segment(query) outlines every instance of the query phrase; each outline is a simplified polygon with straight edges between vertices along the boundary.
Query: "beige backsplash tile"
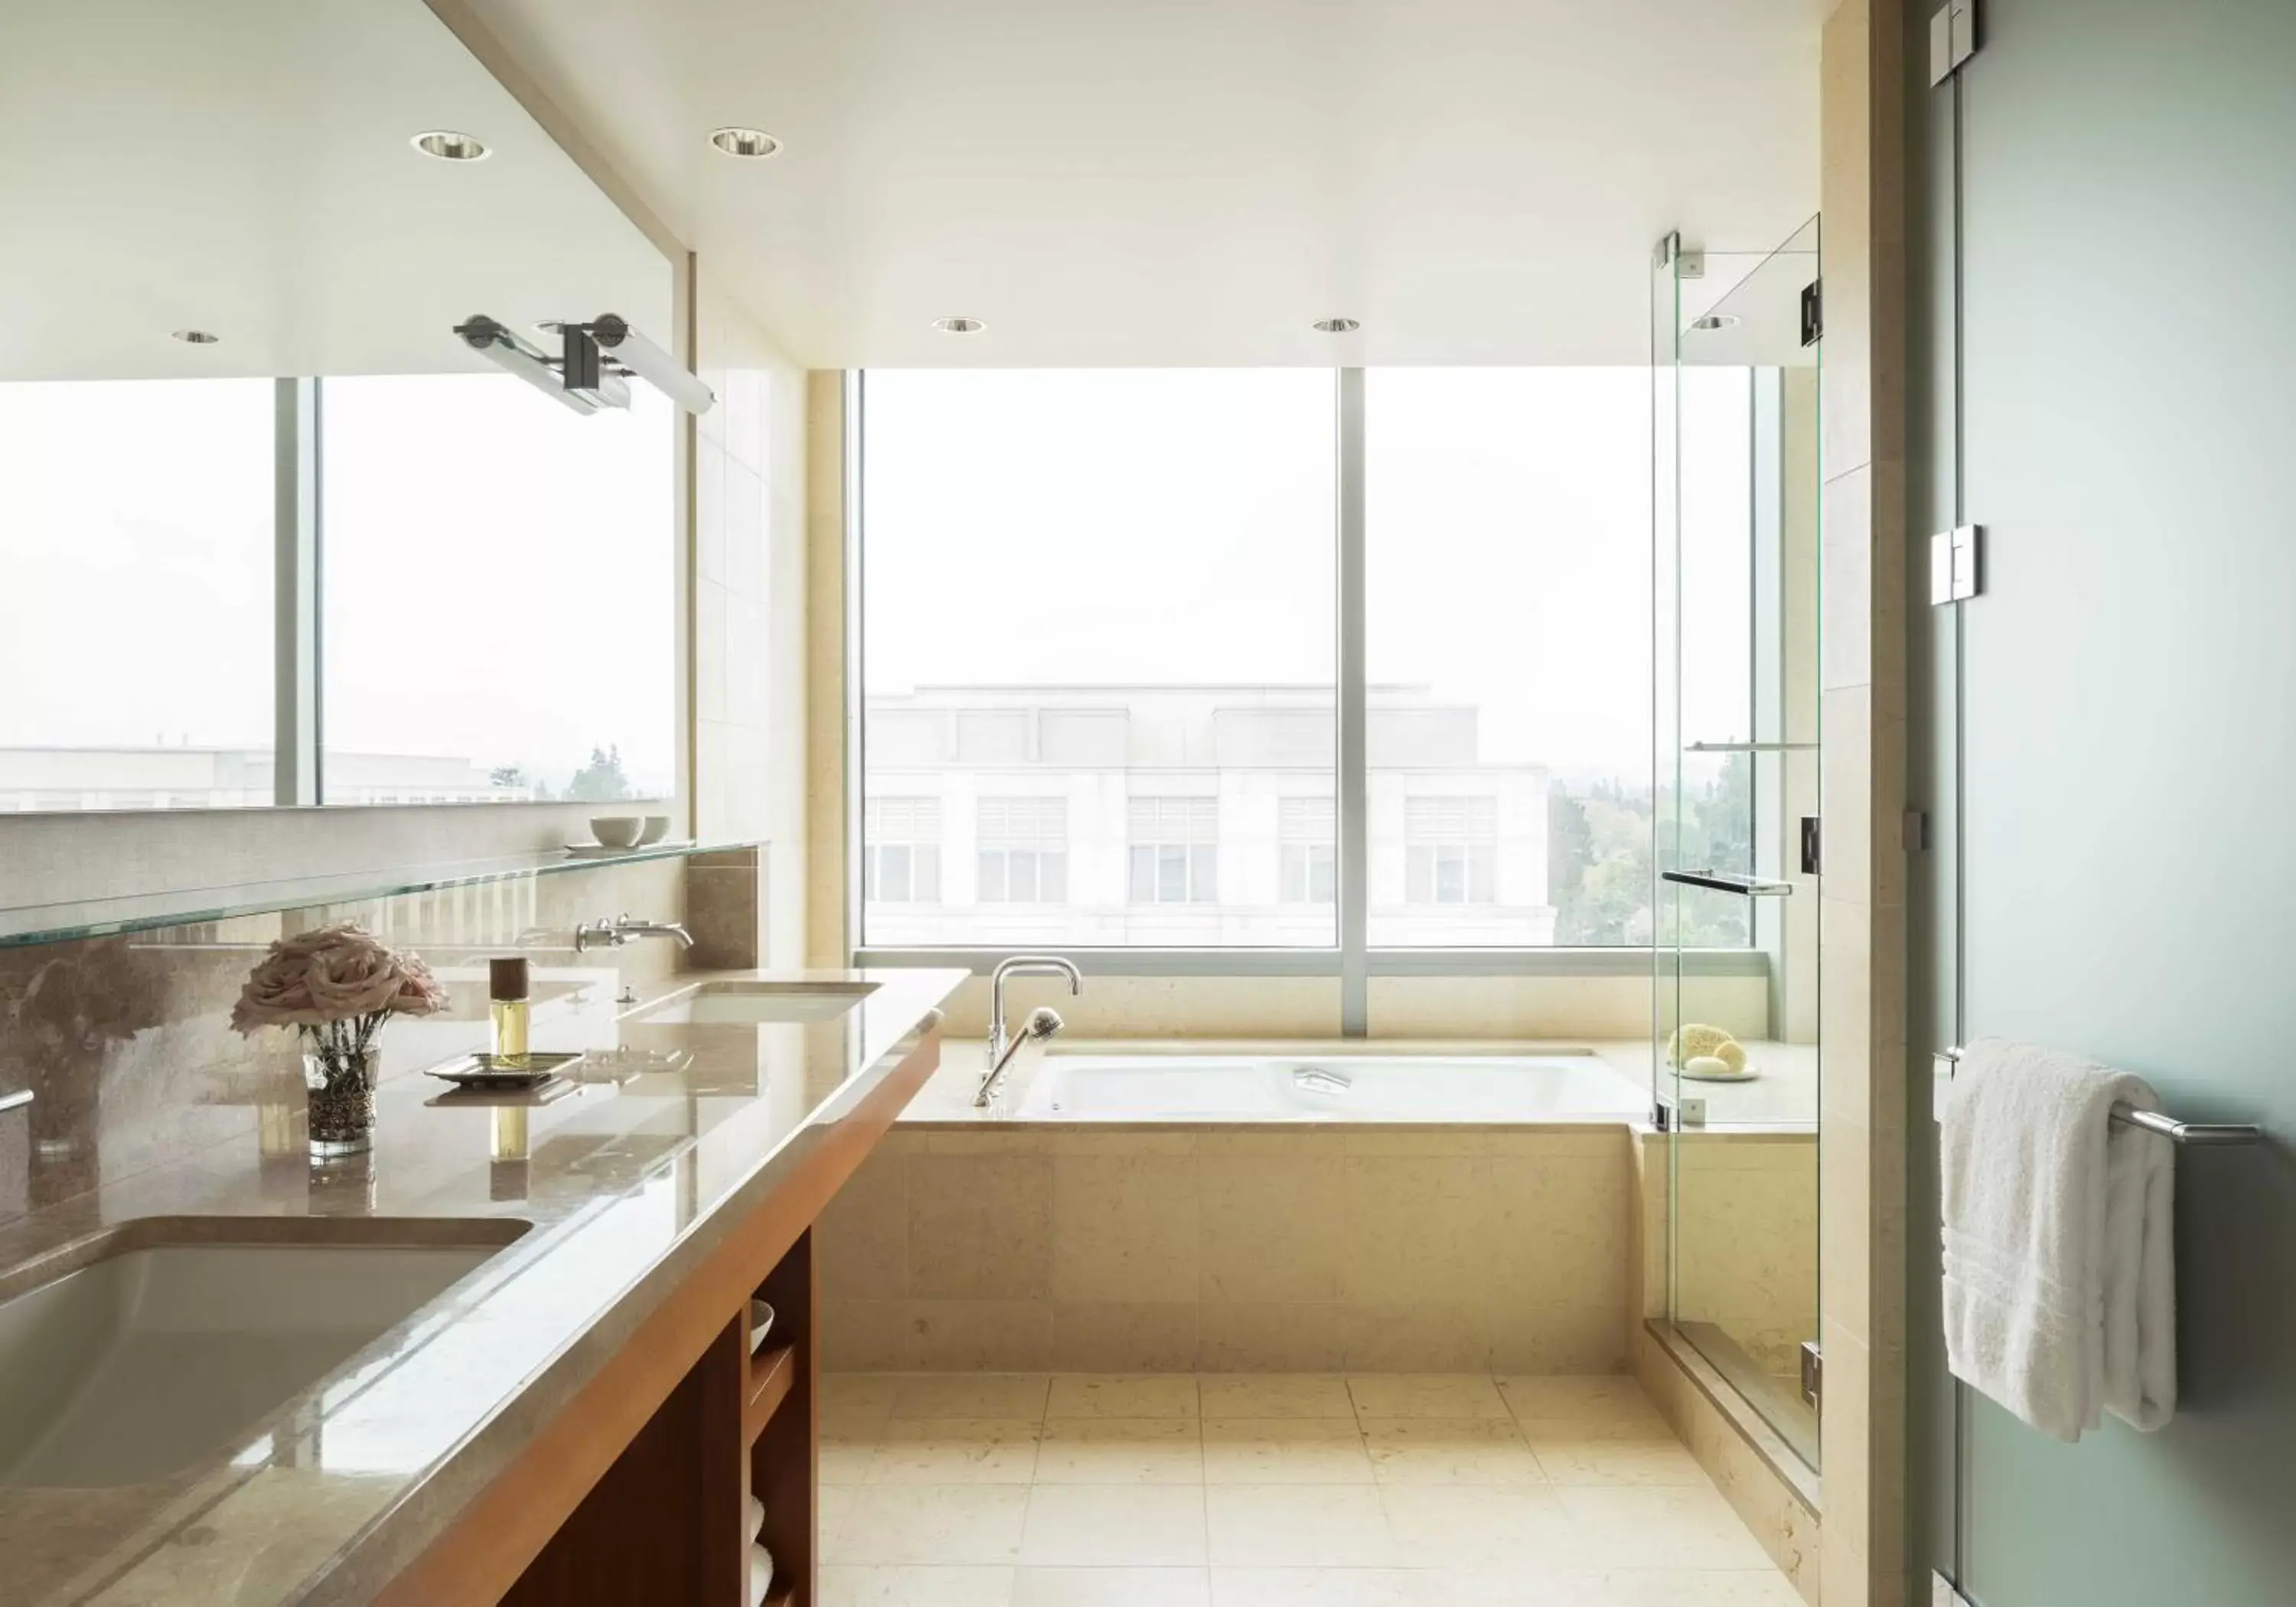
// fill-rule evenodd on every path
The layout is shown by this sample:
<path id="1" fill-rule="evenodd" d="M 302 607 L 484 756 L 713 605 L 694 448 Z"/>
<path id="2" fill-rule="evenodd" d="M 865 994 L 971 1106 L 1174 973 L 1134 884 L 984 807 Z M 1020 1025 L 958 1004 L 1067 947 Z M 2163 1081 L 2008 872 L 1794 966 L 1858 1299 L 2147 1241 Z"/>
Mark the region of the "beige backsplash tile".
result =
<path id="1" fill-rule="evenodd" d="M 334 922 L 355 922 L 392 944 L 419 952 L 447 984 L 450 1007 L 436 1018 L 392 1021 L 381 1037 L 385 1079 L 416 1072 L 455 1054 L 485 1046 L 489 1029 L 483 962 L 496 954 L 525 953 L 535 962 L 538 1007 L 594 978 L 607 990 L 658 980 L 677 969 L 679 951 L 661 941 L 574 953 L 574 922 L 622 912 L 667 921 L 684 915 L 684 873 L 674 859 L 496 881 L 0 951 L 0 1091 L 29 1086 L 37 1097 L 22 1119 L 31 1145 L 22 1187 L 0 1186 L 0 1220 L 219 1146 L 300 1149 L 303 1104 L 297 1040 L 277 1030 L 242 1038 L 229 1029 L 229 1011 L 249 971 L 275 938 Z"/>

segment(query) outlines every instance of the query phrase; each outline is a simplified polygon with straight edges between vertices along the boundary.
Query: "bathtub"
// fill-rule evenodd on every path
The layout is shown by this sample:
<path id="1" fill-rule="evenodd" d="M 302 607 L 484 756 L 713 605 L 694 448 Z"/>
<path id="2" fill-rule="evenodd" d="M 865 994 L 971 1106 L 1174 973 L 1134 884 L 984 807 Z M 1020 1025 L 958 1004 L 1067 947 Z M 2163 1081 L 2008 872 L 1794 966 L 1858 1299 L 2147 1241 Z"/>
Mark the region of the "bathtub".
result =
<path id="1" fill-rule="evenodd" d="M 1508 1123 L 1639 1121 L 1649 1115 L 1650 1093 L 1591 1054 L 1549 1053 L 1521 1056 L 1415 1054 L 1406 1056 L 1347 1054 L 1324 1056 L 1051 1055 L 1040 1066 L 1013 1113 L 1016 1119 L 1072 1122 L 1250 1122 Z"/>

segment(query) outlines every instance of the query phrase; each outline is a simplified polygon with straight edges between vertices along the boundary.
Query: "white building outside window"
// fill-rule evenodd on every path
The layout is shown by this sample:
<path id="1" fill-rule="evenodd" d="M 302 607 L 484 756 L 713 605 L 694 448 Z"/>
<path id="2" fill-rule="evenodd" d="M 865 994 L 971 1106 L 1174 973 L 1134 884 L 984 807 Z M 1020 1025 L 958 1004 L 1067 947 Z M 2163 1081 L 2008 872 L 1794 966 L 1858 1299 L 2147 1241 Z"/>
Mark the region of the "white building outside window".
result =
<path id="1" fill-rule="evenodd" d="M 940 804 L 936 798 L 889 797 L 867 799 L 865 808 L 865 896 L 872 902 L 932 904 L 940 901 Z"/>
<path id="2" fill-rule="evenodd" d="M 1496 900 L 1497 799 L 1488 797 L 1414 798 L 1406 799 L 1406 896 L 1407 903 L 1422 905 L 1491 904 Z"/>
<path id="3" fill-rule="evenodd" d="M 1186 798 L 1132 798 L 1128 808 L 1131 900 L 1135 903 L 1177 904 L 1217 902 L 1218 895 L 1218 799 L 1210 797 Z"/>
<path id="4" fill-rule="evenodd" d="M 1279 899 L 1292 904 L 1333 904 L 1336 899 L 1336 840 L 1334 800 L 1327 798 L 1282 798 L 1279 808 L 1280 873 Z"/>
<path id="5" fill-rule="evenodd" d="M 990 797 L 980 799 L 977 827 L 979 896 L 980 902 L 1061 905 L 1067 901 L 1067 799 L 1057 797 Z"/>

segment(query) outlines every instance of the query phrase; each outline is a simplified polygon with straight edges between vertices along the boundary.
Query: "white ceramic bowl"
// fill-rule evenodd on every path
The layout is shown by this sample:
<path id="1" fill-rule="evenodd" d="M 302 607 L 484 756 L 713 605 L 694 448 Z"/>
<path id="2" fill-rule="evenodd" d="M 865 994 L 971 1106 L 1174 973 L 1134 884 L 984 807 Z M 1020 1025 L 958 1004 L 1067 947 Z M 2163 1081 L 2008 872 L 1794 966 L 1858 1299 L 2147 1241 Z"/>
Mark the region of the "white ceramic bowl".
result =
<path id="1" fill-rule="evenodd" d="M 752 1299 L 749 1304 L 750 1324 L 750 1348 L 753 1355 L 761 1348 L 769 1333 L 775 1318 L 774 1308 L 765 1300 Z"/>
<path id="2" fill-rule="evenodd" d="M 638 846 L 644 846 L 659 842 L 666 837 L 669 824 L 669 817 L 665 815 L 652 815 L 643 817 L 643 828 Z"/>
<path id="3" fill-rule="evenodd" d="M 636 816 L 601 816 L 591 817 L 589 826 L 598 842 L 610 848 L 628 849 L 638 846 L 645 825 L 644 817 Z"/>

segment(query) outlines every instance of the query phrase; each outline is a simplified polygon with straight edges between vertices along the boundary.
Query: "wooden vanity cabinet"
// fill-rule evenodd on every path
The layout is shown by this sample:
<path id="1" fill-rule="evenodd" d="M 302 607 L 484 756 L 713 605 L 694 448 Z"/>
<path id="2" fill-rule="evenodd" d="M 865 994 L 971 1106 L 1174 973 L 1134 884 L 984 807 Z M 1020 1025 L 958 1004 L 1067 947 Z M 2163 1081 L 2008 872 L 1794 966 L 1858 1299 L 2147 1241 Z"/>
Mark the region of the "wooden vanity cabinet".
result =
<path id="1" fill-rule="evenodd" d="M 753 1493 L 766 1507 L 761 1539 L 775 1562 L 770 1607 L 809 1607 L 815 1602 L 818 1425 L 817 1296 L 811 1231 L 805 1232 L 756 1291 L 776 1312 L 771 1332 L 754 1355 L 750 1349 L 747 1300 L 500 1600 L 512 1607 L 749 1607 L 750 1550 L 745 1496 Z"/>
<path id="2" fill-rule="evenodd" d="M 819 1133 L 783 1184 L 530 1440 L 512 1464 L 466 1505 L 450 1529 L 374 1597 L 384 1607 L 749 1607 L 746 1492 L 764 1502 L 763 1539 L 776 1564 L 767 1600 L 775 1607 L 814 1607 L 817 1597 L 820 1293 L 811 1226 L 938 1064 L 939 1034 L 933 1030 L 843 1119 Z M 754 1357 L 748 1347 L 749 1300 L 753 1295 L 775 1308 L 773 1328 Z"/>

